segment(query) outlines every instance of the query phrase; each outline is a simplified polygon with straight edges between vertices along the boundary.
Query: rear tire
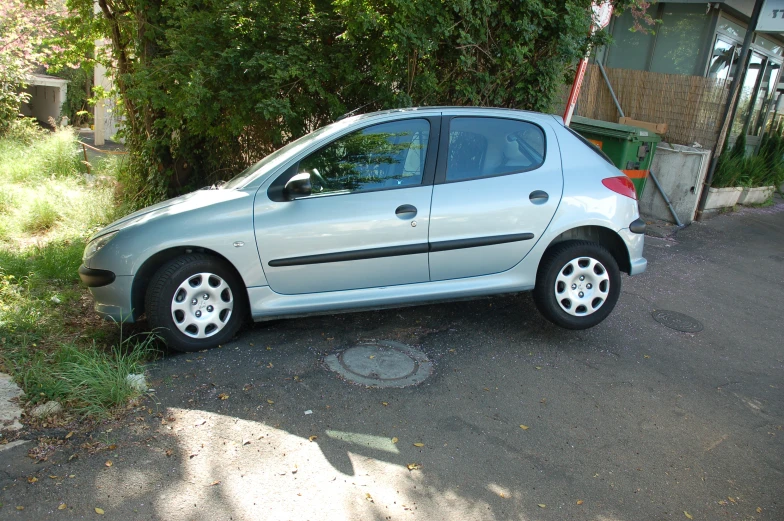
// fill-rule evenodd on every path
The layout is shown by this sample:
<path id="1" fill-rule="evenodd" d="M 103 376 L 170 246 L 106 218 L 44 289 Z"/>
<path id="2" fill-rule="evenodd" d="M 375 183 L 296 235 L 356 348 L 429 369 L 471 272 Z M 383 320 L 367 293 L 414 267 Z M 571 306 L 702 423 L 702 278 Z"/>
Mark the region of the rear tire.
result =
<path id="1" fill-rule="evenodd" d="M 234 271 L 217 258 L 204 254 L 188 254 L 173 259 L 162 266 L 151 279 L 146 295 L 145 308 L 149 323 L 155 333 L 162 337 L 169 346 L 177 351 L 192 352 L 215 347 L 228 341 L 238 332 L 247 315 L 248 306 L 244 285 Z"/>
<path id="2" fill-rule="evenodd" d="M 612 311 L 620 295 L 621 283 L 620 271 L 616 261 L 606 248 L 597 243 L 586 241 L 568 241 L 554 245 L 546 252 L 539 265 L 536 284 L 533 294 L 536 306 L 542 315 L 555 324 L 564 328 L 577 330 L 590 328 L 602 322 Z"/>

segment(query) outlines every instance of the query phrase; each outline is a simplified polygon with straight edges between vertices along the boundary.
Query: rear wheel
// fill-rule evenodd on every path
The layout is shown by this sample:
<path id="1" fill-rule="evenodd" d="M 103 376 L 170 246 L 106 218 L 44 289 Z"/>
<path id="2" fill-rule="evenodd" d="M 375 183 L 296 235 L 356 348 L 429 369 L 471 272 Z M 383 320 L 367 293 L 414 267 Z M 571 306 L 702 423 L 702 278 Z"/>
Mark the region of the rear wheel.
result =
<path id="1" fill-rule="evenodd" d="M 247 313 L 247 307 L 243 286 L 237 275 L 220 260 L 206 254 L 190 254 L 175 258 L 160 268 L 152 278 L 146 296 L 145 307 L 148 320 L 153 330 L 163 338 L 171 348 L 181 351 L 196 351 L 214 347 L 231 339 L 240 328 Z"/>
<path id="2" fill-rule="evenodd" d="M 549 320 L 559 326 L 570 329 L 587 329 L 600 323 L 609 315 L 619 298 L 621 283 L 620 271 L 614 257 L 600 244 L 587 241 L 568 241 L 556 245 L 546 252 L 539 267 L 534 295 L 535 303 L 540 312 Z"/>

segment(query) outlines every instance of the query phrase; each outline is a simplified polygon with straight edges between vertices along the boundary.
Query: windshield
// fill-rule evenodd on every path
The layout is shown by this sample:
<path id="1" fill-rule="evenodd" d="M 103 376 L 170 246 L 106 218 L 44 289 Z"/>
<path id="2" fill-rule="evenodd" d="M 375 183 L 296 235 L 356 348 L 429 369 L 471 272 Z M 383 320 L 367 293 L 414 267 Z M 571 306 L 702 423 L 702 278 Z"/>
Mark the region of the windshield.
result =
<path id="1" fill-rule="evenodd" d="M 257 173 L 260 174 L 269 169 L 277 166 L 320 135 L 338 126 L 342 127 L 346 124 L 342 121 L 325 126 L 290 143 L 272 153 L 253 165 L 249 167 L 221 186 L 222 189 L 231 189 L 241 187 L 246 185 L 255 178 Z"/>

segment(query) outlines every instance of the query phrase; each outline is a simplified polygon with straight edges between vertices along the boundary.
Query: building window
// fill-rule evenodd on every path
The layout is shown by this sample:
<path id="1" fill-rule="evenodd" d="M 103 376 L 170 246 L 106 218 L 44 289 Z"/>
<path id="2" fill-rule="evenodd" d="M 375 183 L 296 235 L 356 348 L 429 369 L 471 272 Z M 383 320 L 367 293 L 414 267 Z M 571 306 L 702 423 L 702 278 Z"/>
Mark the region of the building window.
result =
<path id="1" fill-rule="evenodd" d="M 620 17 L 615 18 L 613 28 L 614 43 L 610 46 L 606 63 L 607 67 L 637 70 L 647 70 L 648 59 L 653 44 L 654 36 L 650 31 L 646 34 L 631 31 L 634 21 L 630 10 L 626 10 Z"/>
<path id="2" fill-rule="evenodd" d="M 659 28 L 650 68 L 652 72 L 689 75 L 702 75 L 704 70 L 704 59 L 700 61 L 701 51 L 709 44 L 708 37 L 708 32 L 710 28 L 710 18 L 703 4 L 675 4 L 665 3 L 662 15 L 662 24 Z"/>
<path id="3" fill-rule="evenodd" d="M 737 62 L 741 47 L 734 43 L 727 41 L 721 37 L 717 37 L 714 47 L 708 71 L 708 77 L 715 78 L 726 82 L 732 80 L 737 70 Z"/>

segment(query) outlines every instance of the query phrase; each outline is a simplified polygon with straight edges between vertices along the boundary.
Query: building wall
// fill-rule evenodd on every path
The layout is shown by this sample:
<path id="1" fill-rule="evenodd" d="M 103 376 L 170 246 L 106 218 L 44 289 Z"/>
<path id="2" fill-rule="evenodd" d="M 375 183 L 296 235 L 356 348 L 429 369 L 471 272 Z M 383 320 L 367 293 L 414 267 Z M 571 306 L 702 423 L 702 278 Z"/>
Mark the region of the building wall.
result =
<path id="1" fill-rule="evenodd" d="M 23 103 L 21 109 L 22 114 L 27 117 L 33 117 L 42 122 L 48 123 L 50 118 L 54 119 L 58 125 L 60 122 L 61 110 L 67 94 L 67 86 L 64 85 L 59 87 L 35 85 L 31 85 L 24 89 L 30 96 L 28 103 Z"/>

